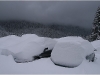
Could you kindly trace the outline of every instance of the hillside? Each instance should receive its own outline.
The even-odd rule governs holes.
[[[15,35],[20,36],[24,34],[37,34],[38,36],[49,37],[54,38],[58,38],[68,36],[80,36],[85,37],[89,35],[90,35],[91,31],[90,29],[86,29],[81,27],[70,25],[65,25],[61,24],[63,25],[55,24],[51,24],[47,25],[39,23],[26,21],[22,20],[23,21],[15,20],[11,20],[7,21],[0,21],[0,28],[4,29],[8,34],[3,35],[5,36],[9,34],[10,35],[14,34],[12,35]],[[2,36],[1,33],[0,35]]]

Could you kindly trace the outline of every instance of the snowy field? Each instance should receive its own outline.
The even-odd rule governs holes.
[[[38,35],[31,34],[27,34],[20,37],[18,37],[14,35],[7,36],[7,37],[0,38],[0,74],[100,74],[100,40],[91,42],[92,43],[86,42],[81,42],[84,40],[80,37],[66,37],[57,39],[53,39],[41,37],[36,36]],[[37,55],[44,51],[43,50],[43,49],[48,47],[48,49],[53,49],[54,47],[54,50],[51,57],[54,56],[54,59],[56,59],[55,52],[58,48],[58,51],[59,51],[60,48],[65,50],[66,48],[65,43],[67,46],[68,42],[70,43],[69,47],[66,47],[71,50],[77,46],[78,46],[76,50],[79,52],[78,54],[82,54],[83,52],[78,49],[84,50],[84,52],[83,56],[85,56],[87,54],[91,53],[94,47],[98,51],[95,51],[96,58],[97,58],[94,62],[90,62],[80,55],[78,55],[82,58],[76,58],[78,59],[82,59],[78,62],[80,62],[77,67],[71,68],[58,66],[54,64],[51,60],[51,58],[42,58],[38,60],[32,61],[32,55]],[[70,63],[74,64],[73,63],[76,60],[74,59],[71,59],[69,57],[67,57],[63,59],[67,59],[68,61],[62,60],[63,61],[68,62],[70,60]],[[33,62],[21,63],[17,63],[15,62],[13,57],[19,58],[15,61],[23,61],[21,62],[27,61],[31,61]],[[70,47],[72,43],[74,46]],[[70,53],[70,51],[68,51],[68,55]],[[57,52],[59,53],[57,54],[61,53],[61,52]],[[73,57],[78,57],[76,56],[75,56]],[[57,61],[59,61],[58,58]],[[66,56],[71,56],[69,55]],[[77,54],[77,52],[75,53]],[[72,60],[74,61],[72,62]],[[93,45],[93,48],[92,47]],[[26,60],[23,60],[24,59]]]

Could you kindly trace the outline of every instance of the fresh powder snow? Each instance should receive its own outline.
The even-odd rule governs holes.
[[[33,34],[27,34],[25,35],[24,35],[20,37],[13,35],[8,36],[0,38],[0,74],[100,74],[100,54],[99,50],[100,52],[99,44],[100,42],[98,41],[91,42],[91,43],[96,50],[97,48],[97,51],[95,51],[96,59],[94,62],[89,62],[88,60],[84,59],[83,60],[80,58],[82,61],[79,66],[72,68],[63,67],[55,65],[51,60],[51,58],[43,58],[35,61],[24,63],[16,63],[14,60],[13,56],[18,54],[21,56],[20,53],[24,54],[24,49],[26,54],[28,57],[27,52],[26,48],[27,49],[31,49],[29,50],[31,51],[32,49],[29,48],[32,44],[31,42],[35,43],[33,44],[34,46],[36,45],[36,47],[34,48],[33,51],[35,48],[39,49],[40,48],[36,48],[37,47],[45,46],[43,47],[49,47],[51,49],[55,47],[56,46],[55,44],[60,41],[62,42],[65,41],[69,41],[67,40],[74,42],[72,41],[79,42],[84,40],[80,37],[72,37],[74,36],[68,37],[59,38],[51,40],[54,42],[50,42],[54,44],[54,47],[51,43],[51,46],[49,45],[46,46],[46,42],[48,42],[44,40],[47,40],[47,39],[44,38],[46,37],[38,37],[37,35]],[[92,48],[90,48],[91,46],[89,45],[86,47],[90,46],[89,47],[87,50],[86,51],[88,52],[88,50],[89,48],[89,50]],[[87,53],[87,54],[89,54],[93,51],[92,50]],[[85,47],[85,43],[81,44],[84,45],[82,48],[84,49],[83,47]],[[38,46],[36,44],[37,42],[39,45]],[[57,41],[55,43],[53,40]],[[39,50],[39,52],[41,51],[42,53],[42,50]],[[30,46],[28,45],[29,43],[30,45]],[[42,45],[40,46],[40,43]],[[39,53],[37,52],[36,52],[37,54]],[[30,53],[31,53],[31,52],[28,52]],[[48,40],[49,41],[49,38]],[[81,51],[80,52],[81,54]],[[14,55],[13,54],[14,52]]]
[[[51,58],[52,60],[55,64],[64,66],[69,67],[75,67],[79,66],[82,62],[83,60],[84,50],[81,46],[81,45],[78,44],[73,42],[58,42],[54,48],[51,54]]]
[[[16,62],[26,62],[34,60],[34,58],[33,57],[37,55],[38,55],[43,52],[44,48],[45,47],[40,44],[36,42],[30,42],[29,44],[28,42],[21,52],[15,54],[14,57]]]
[[[65,37],[63,38],[57,39],[58,42],[54,48],[51,54],[51,58],[54,63],[58,65],[69,67],[76,67],[80,65],[82,63],[83,59],[85,59],[86,56],[89,55],[94,52],[94,49],[92,45],[89,41],[82,39],[84,38],[78,37]]]
[[[85,55],[84,56],[88,55],[92,53],[93,53],[93,52],[95,49],[89,41],[82,39],[84,38],[79,37],[75,36],[77,37],[69,36],[68,37],[64,37],[59,39],[55,39],[56,41],[61,42],[72,42],[78,44],[84,49],[85,53],[84,52]]]
[[[52,50],[57,42],[56,40],[49,38],[44,38],[44,43],[42,44],[46,47],[44,48],[48,48],[48,50]]]

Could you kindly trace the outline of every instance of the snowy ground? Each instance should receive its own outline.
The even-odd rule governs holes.
[[[46,46],[50,45],[50,48],[51,50],[56,42],[53,41],[53,45],[52,43],[51,46],[48,42],[51,42],[49,38],[49,41],[47,42],[48,38],[41,37],[41,38],[35,35],[31,34],[26,34],[28,35],[23,35],[22,37],[18,37],[13,35],[1,38],[0,39],[0,74],[100,74],[100,41],[96,41],[92,42],[91,43],[96,50],[97,48],[97,51],[95,52],[97,60],[94,61],[96,62],[89,62],[89,61],[84,59],[84,60],[78,67],[72,68],[62,67],[54,65],[54,64],[51,60],[50,58],[44,58],[34,61],[26,63],[16,63],[13,58],[14,57],[12,57],[13,53],[15,54],[21,52],[23,52],[24,48],[26,48],[28,43],[32,42],[36,42],[42,45],[44,46],[42,47],[48,47]],[[65,38],[59,38],[61,39],[54,39],[57,41],[62,41],[62,39],[64,40],[63,41],[67,39]],[[79,37],[74,37],[74,40],[78,39],[81,40],[81,38]],[[73,37],[68,37],[67,40],[71,38]],[[10,56],[4,56],[7,55],[8,55]],[[12,54],[12,55],[10,55],[8,54]],[[4,55],[2,55],[3,53]],[[7,51],[8,50],[10,51]]]

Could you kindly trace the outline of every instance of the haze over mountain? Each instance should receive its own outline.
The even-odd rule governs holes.
[[[97,8],[100,4],[100,1],[0,1],[0,20],[24,20],[33,21],[46,24],[46,25],[55,23],[64,25],[68,25],[70,24],[74,26],[79,26],[87,28],[91,28],[92,26],[93,20],[95,16],[95,11],[96,13]]]

